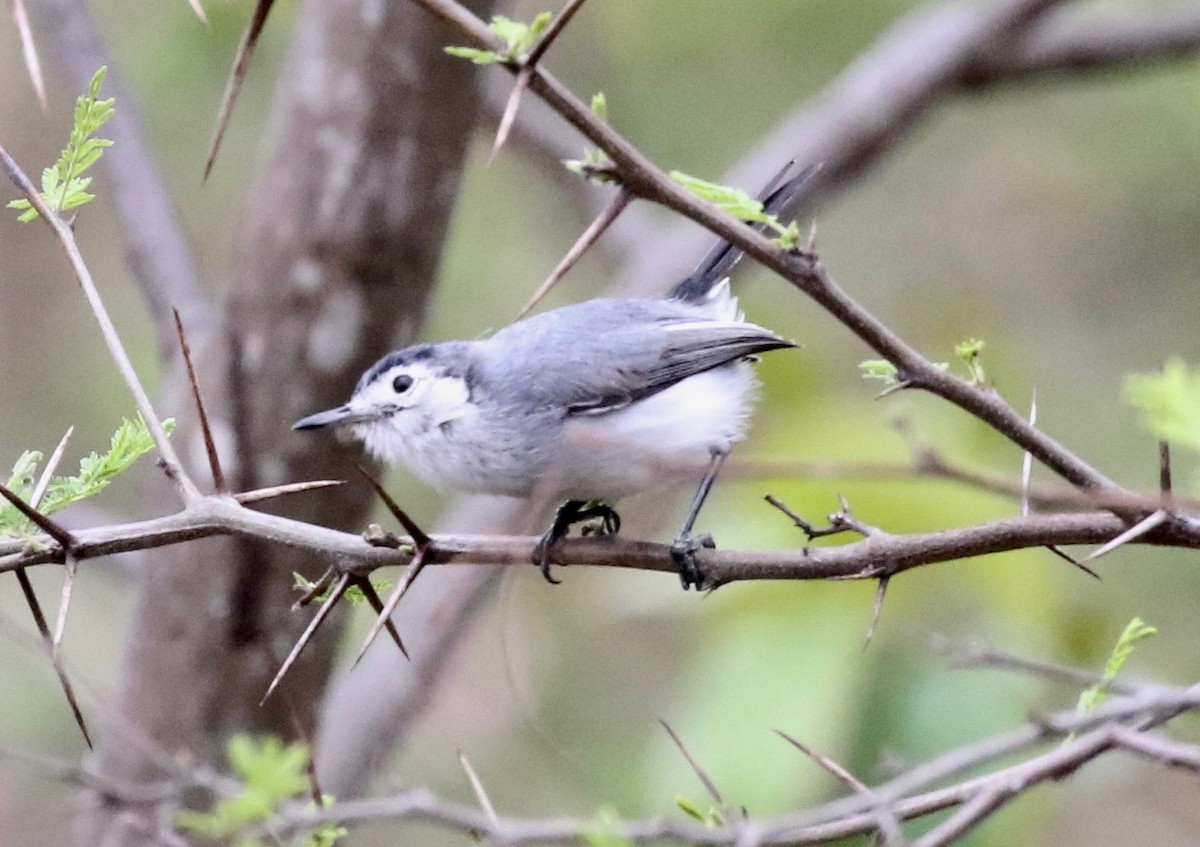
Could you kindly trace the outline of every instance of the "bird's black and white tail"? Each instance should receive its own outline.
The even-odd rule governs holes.
[[[709,299],[715,287],[730,274],[743,257],[743,251],[723,239],[708,252],[690,275],[677,283],[668,296],[672,299],[695,303],[703,302]],[[821,165],[810,165],[791,178],[784,179],[796,164],[792,160],[770,180],[758,197],[767,213],[779,214],[791,205],[802,188],[819,169]],[[764,228],[762,224],[749,224],[760,231]]]

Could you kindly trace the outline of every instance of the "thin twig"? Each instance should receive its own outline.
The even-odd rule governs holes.
[[[0,168],[21,191],[58,237],[98,324],[110,354],[132,395],[158,450],[163,468],[185,502],[193,500],[200,495],[194,484],[183,468],[141,383],[100,296],[90,272],[79,250],[72,231],[59,215],[49,208],[39,192],[7,151],[0,145]]]
[[[19,36],[24,62],[33,88],[42,110],[46,111],[48,107],[46,89],[36,46],[30,26],[24,0],[12,0],[12,17]]]

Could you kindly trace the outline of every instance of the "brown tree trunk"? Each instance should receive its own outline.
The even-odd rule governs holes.
[[[273,152],[255,188],[222,332],[207,339],[198,357],[201,377],[230,480],[240,489],[309,478],[346,478],[347,469],[328,440],[290,432],[289,424],[302,415],[343,401],[362,370],[384,351],[417,338],[433,283],[476,112],[472,67],[441,52],[454,37],[409,3],[366,0],[308,0],[301,14],[275,105]],[[310,646],[277,695],[260,708],[257,702],[309,615],[292,613],[291,571],[316,573],[328,564],[279,547],[219,538],[157,553],[144,572],[123,662],[121,686],[108,714],[98,761],[103,776],[124,784],[164,780],[164,764],[182,751],[199,760],[219,760],[228,735],[245,730],[294,735],[291,711],[311,731],[330,669],[336,622]],[[350,485],[280,501],[272,507],[293,517],[343,528],[362,527],[372,500],[364,485]],[[83,843],[137,843],[136,831],[152,829],[149,819],[130,825],[130,808],[100,804],[80,835]],[[184,456],[199,456],[197,428],[185,419],[174,437]],[[185,398],[167,411],[187,417]]]

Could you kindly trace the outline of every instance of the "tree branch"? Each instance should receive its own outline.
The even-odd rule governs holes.
[[[638,843],[667,840],[690,845],[790,845],[823,843],[878,830],[881,802],[897,820],[908,820],[960,805],[959,817],[950,819],[956,831],[965,831],[1005,803],[1040,783],[1062,777],[1114,748],[1124,748],[1168,765],[1192,769],[1200,762],[1200,747],[1165,740],[1144,734],[1149,727],[1161,725],[1182,712],[1200,708],[1200,685],[1184,690],[1175,689],[1111,701],[1093,712],[1082,714],[1073,709],[992,738],[953,750],[880,786],[812,808],[765,819],[735,819],[721,826],[709,827],[663,818],[615,823],[603,830]],[[521,819],[497,817],[467,806],[445,802],[423,789],[413,789],[391,797],[337,803],[316,812],[295,806],[265,830],[281,838],[330,820],[349,825],[400,820],[422,821],[508,845],[575,844],[598,832],[596,822],[576,819]],[[1082,731],[1076,739],[1020,763],[943,788],[923,792],[925,785]],[[951,826],[927,834],[928,846],[948,843]]]
[[[904,535],[877,531],[857,542],[834,547],[803,547],[785,550],[698,550],[697,561],[712,586],[750,580],[874,579],[929,564],[1041,546],[1103,543],[1127,530],[1124,521],[1112,514],[1093,512],[1014,517],[962,528]],[[312,553],[337,562],[340,569],[360,576],[380,567],[408,564],[412,550],[377,547],[357,535],[245,508],[231,498],[202,496],[174,515],[115,526],[76,530],[73,553],[80,561],[114,553],[160,547],[208,537],[227,535],[247,537]],[[668,545],[611,537],[580,537],[565,540],[556,550],[565,565],[598,566],[676,573],[678,569]],[[529,566],[536,536],[435,535],[426,561],[432,565]],[[20,541],[0,542],[0,572],[61,561],[62,551],[49,537],[41,536],[33,545]],[[1137,543],[1200,549],[1200,531],[1189,531],[1189,523],[1180,528],[1165,525],[1138,538]],[[399,536],[397,545],[411,544],[410,540]]]

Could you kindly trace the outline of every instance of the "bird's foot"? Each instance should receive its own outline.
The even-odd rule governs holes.
[[[579,520],[584,523],[581,529],[581,534],[585,536],[613,536],[619,534],[621,523],[620,515],[608,504],[597,501],[588,504],[587,508],[581,511]]]
[[[705,578],[696,560],[695,553],[701,549],[715,549],[715,542],[710,534],[705,533],[697,536],[680,535],[672,543],[670,553],[678,568],[682,585],[685,591],[694,586],[699,591],[705,586]]]
[[[558,584],[562,581],[553,577],[550,572],[552,561],[553,547],[567,535],[571,526],[581,522],[593,522],[583,528],[583,534],[600,536],[615,535],[619,532],[621,522],[618,513],[608,504],[601,502],[568,501],[559,508],[551,526],[535,546],[532,557],[533,563],[539,567],[544,578],[552,584]]]

